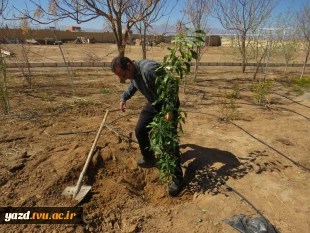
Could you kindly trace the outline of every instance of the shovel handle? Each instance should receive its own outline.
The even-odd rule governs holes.
[[[97,133],[96,137],[94,141],[91,149],[88,155],[86,162],[80,175],[77,183],[75,192],[73,196],[73,198],[75,198],[77,194],[78,194],[80,190],[82,185],[82,181],[85,174],[87,170],[92,157],[93,152],[95,148],[101,132],[105,123],[109,110],[107,110],[104,117],[99,129]]]

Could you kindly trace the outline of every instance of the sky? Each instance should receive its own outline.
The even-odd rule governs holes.
[[[93,20],[89,22],[78,25],[77,23],[72,20],[67,19],[65,20],[59,21],[57,26],[65,28],[70,25],[75,26],[80,26],[83,30],[88,29],[92,29],[101,30],[104,22],[102,17]],[[304,5],[310,1],[308,0],[281,0],[277,7],[276,7],[272,15],[276,15],[281,12],[285,12],[290,6],[297,10],[301,8]],[[186,5],[186,0],[180,0],[176,6],[169,16],[167,16],[156,23],[159,26],[168,22],[169,20],[169,24],[173,25],[181,16],[181,11]],[[26,2],[29,8],[31,5],[28,0],[8,0],[11,8],[13,3],[16,8],[21,9],[26,9]],[[210,16],[209,20],[208,27],[221,29],[222,27],[218,21]],[[36,3],[40,1],[42,5],[46,5],[49,0],[35,0]],[[45,25],[40,25],[40,28],[44,28],[49,27]],[[169,1],[171,4],[174,1]],[[50,25],[51,27],[55,25]]]

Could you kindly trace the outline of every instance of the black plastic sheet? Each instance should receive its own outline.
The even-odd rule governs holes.
[[[231,226],[235,229],[242,233],[280,233],[266,218],[260,217],[251,217],[242,214],[238,215],[233,216],[231,221],[227,219],[222,220]]]

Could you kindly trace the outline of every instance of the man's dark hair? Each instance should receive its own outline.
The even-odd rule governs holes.
[[[132,62],[128,57],[118,56],[119,57],[115,57],[112,61],[111,64],[111,68],[112,72],[116,73],[115,72],[116,67],[119,67],[123,70],[127,70],[127,66],[128,62],[132,63]]]

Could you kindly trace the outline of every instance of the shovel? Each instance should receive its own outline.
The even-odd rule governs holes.
[[[84,198],[91,189],[91,186],[82,186],[82,181],[84,176],[86,172],[92,157],[93,152],[95,148],[99,137],[105,123],[108,112],[108,110],[107,110],[104,117],[96,136],[91,149],[89,153],[85,164],[77,182],[77,185],[75,186],[67,186],[62,193],[63,197],[64,196],[72,198],[71,197],[79,202]]]

